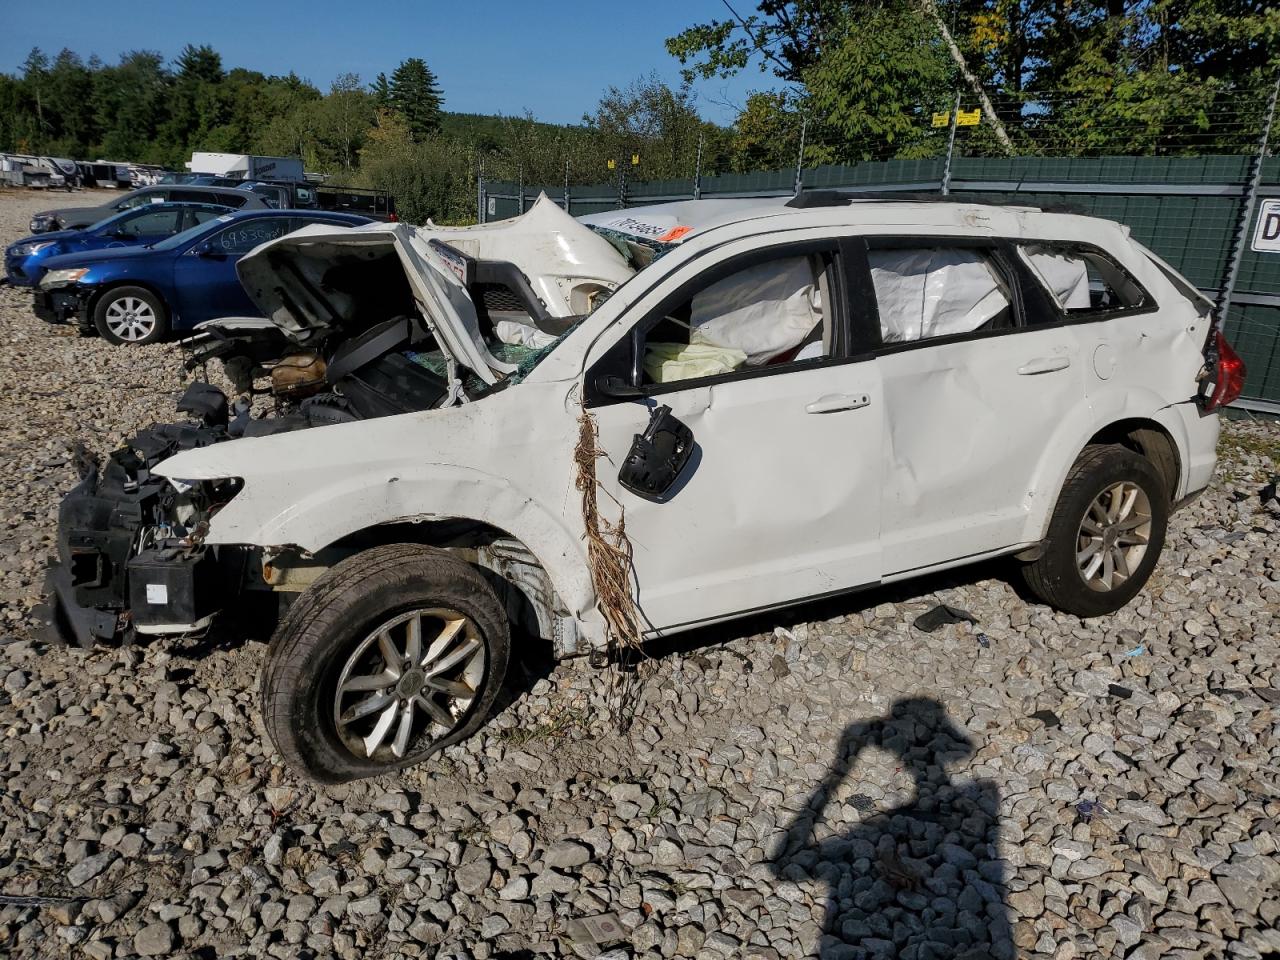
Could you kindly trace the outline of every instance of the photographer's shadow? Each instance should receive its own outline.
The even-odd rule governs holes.
[[[946,767],[974,755],[973,742],[949,720],[941,703],[926,697],[897,701],[887,717],[851,724],[844,732],[832,767],[790,826],[771,868],[777,877],[804,885],[817,881],[825,887],[826,914],[821,938],[811,954],[825,960],[882,957],[922,960],[1012,959],[1016,954],[1005,904],[1003,868],[997,854],[999,790],[991,781],[952,782]],[[874,746],[895,756],[914,781],[914,798],[892,809],[877,812],[870,798],[853,795],[838,803],[836,794],[863,750]],[[834,827],[845,819],[854,821],[818,841],[815,826],[825,822]]]

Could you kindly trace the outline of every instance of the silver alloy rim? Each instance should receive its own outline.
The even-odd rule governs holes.
[[[107,326],[111,333],[122,340],[134,342],[144,339],[154,331],[157,321],[156,314],[152,306],[139,297],[119,297],[108,305],[105,315]]]
[[[1078,531],[1076,556],[1079,571],[1086,585],[1100,593],[1116,589],[1131,577],[1145,556],[1151,535],[1152,513],[1148,495],[1137,485],[1126,480],[1108,486],[1094,500],[1086,512]]]
[[[339,678],[333,706],[334,725],[342,742],[354,755],[390,763],[444,736],[457,727],[469,709],[485,676],[486,648],[475,624],[464,615],[446,608],[426,608],[399,615],[371,632],[347,659]]]

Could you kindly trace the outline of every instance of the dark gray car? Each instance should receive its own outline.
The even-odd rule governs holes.
[[[241,210],[268,208],[266,199],[249,191],[235,188],[172,184],[161,184],[133,190],[106,204],[99,206],[52,209],[35,214],[29,223],[30,233],[35,234],[58,230],[83,228],[132,207],[152,202],[190,202],[213,203]]]

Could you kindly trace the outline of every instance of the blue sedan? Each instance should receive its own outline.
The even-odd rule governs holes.
[[[5,271],[8,282],[15,286],[36,286],[44,273],[44,262],[57,256],[94,250],[151,244],[230,212],[232,208],[217,204],[164,202],[133,207],[83,229],[52,232],[26,237],[5,249]]]
[[[171,331],[188,330],[207,320],[230,316],[261,317],[261,313],[242,288],[235,269],[239,259],[255,247],[311,224],[356,226],[373,222],[365,217],[337,212],[259,209],[224,215],[149,246],[63,255],[48,260],[32,306],[37,316],[51,323],[76,323],[85,334],[95,329],[111,343],[145,344],[158,341]]]

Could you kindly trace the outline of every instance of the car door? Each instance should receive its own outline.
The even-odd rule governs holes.
[[[1083,361],[1079,336],[1070,328],[1056,323],[1045,294],[1010,247],[1001,241],[919,236],[874,239],[867,246],[867,263],[877,316],[878,360],[884,391],[880,537],[886,577],[966,558],[975,558],[1018,543],[1023,538],[1031,496],[1033,475],[1050,425],[1084,401]]]
[[[278,238],[296,228],[288,217],[263,216],[234,219],[197,242],[177,258],[175,266],[175,291],[181,328],[188,328],[210,319],[232,316],[260,316],[260,311],[243,290],[236,272],[236,264],[243,255],[262,243]]]
[[[731,243],[682,267],[627,312],[630,333],[589,366],[583,390],[598,427],[600,498],[606,512],[618,505],[631,543],[638,600],[646,619],[655,630],[705,622],[875,583],[880,575],[878,532],[882,395],[876,363],[850,340],[848,273],[840,244],[827,240],[765,245],[759,238]],[[663,406],[693,432],[690,459],[658,501],[627,487],[618,478],[635,441]]]

